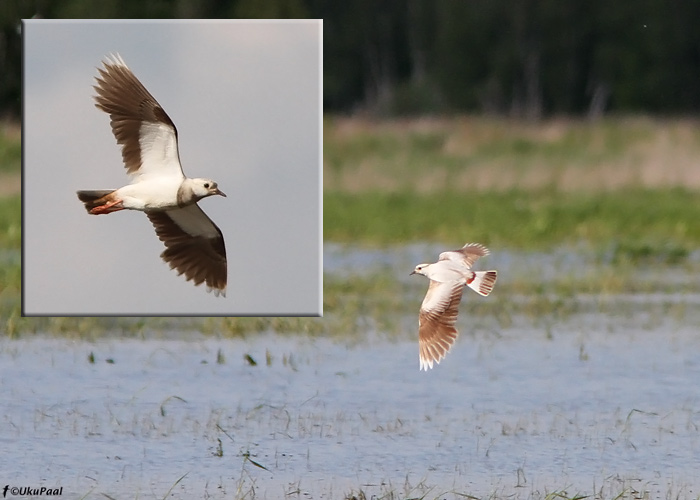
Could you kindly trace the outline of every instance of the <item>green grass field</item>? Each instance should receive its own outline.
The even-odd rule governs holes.
[[[447,191],[427,194],[374,192],[348,193],[337,191],[324,193],[324,239],[330,241],[369,245],[399,244],[418,241],[438,241],[453,246],[469,241],[479,241],[494,247],[544,250],[562,245],[585,243],[595,249],[618,245],[634,254],[647,250],[674,258],[680,257],[700,245],[700,194],[677,188],[655,190],[626,190],[598,193],[564,193],[556,191],[470,192]]]
[[[327,117],[324,128],[324,240],[376,246],[416,241],[438,241],[452,245],[465,241],[481,241],[492,246],[519,249],[545,249],[563,245],[584,243],[595,249],[613,245],[633,257],[657,253],[671,260],[681,258],[700,243],[700,123],[689,120],[655,120],[647,118],[613,118],[598,122],[555,120],[538,124],[482,118],[427,119],[385,122]]]

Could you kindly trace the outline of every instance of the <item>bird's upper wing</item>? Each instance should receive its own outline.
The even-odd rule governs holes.
[[[431,280],[426,296],[423,301],[419,315],[419,340],[420,368],[426,370],[433,367],[433,362],[440,363],[452,346],[458,335],[455,325],[458,313],[458,306],[460,302],[464,285],[463,281],[439,282]]]
[[[216,295],[222,294],[225,296],[227,281],[227,264],[224,240],[221,231],[201,209],[196,203],[185,207],[164,211],[145,212],[154,226],[159,239],[166,245],[166,250],[161,254],[161,258],[180,274],[184,274],[187,280],[192,280],[196,286],[205,281],[209,292],[213,290]]]
[[[112,131],[118,142],[122,147],[122,155],[128,174],[133,177],[144,176],[175,176],[184,177],[179,158],[176,127],[162,108],[126,65],[118,54],[103,62],[104,69],[98,68],[101,77],[96,77],[97,84],[94,88],[98,94],[95,96],[96,106],[110,115]]]
[[[477,259],[484,256],[489,255],[489,250],[483,245],[476,243],[467,243],[461,249],[443,252],[439,256],[439,261],[445,260],[449,260],[457,262],[463,265],[469,270]]]

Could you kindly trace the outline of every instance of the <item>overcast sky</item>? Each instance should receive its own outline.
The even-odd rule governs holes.
[[[140,314],[227,315],[259,315],[320,314],[322,297],[321,208],[321,25],[319,21],[163,21],[67,21],[33,20],[24,23],[23,237],[24,313],[55,315]],[[224,234],[228,260],[228,296],[219,298],[177,275],[159,256],[164,247],[144,213],[124,210],[106,215],[90,216],[76,196],[76,190],[118,188],[129,182],[107,115],[94,106],[92,85],[103,58],[116,51],[169,115],[178,128],[180,156],[186,176],[213,178],[228,197],[210,197],[198,203]]]

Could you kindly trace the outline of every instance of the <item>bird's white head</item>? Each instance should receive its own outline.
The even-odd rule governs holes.
[[[200,178],[192,179],[191,185],[192,193],[197,199],[201,199],[209,196],[216,195],[220,195],[226,198],[226,194],[219,190],[217,183],[209,179]]]
[[[416,274],[420,274],[426,276],[427,276],[427,269],[429,268],[430,264],[425,263],[427,264],[420,264],[416,266],[414,270],[410,275]]]

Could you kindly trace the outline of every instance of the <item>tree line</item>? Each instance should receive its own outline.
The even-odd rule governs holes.
[[[343,2],[324,2],[324,100],[328,109],[392,114],[474,112],[531,118],[560,114],[598,116],[606,112],[696,113],[700,108],[700,2],[695,0],[636,0],[632,2],[612,2],[605,0],[359,0]]]
[[[327,112],[353,113],[360,112],[385,116],[419,114],[483,113],[533,119],[560,114],[596,117],[608,112],[629,113],[691,114],[700,111],[700,28],[700,0],[637,0],[628,3],[603,0],[155,0],[147,2],[139,0],[1,0],[0,5],[0,115],[18,117],[21,107],[21,38],[18,19],[36,16],[47,18],[228,18],[324,18],[324,107]]]

